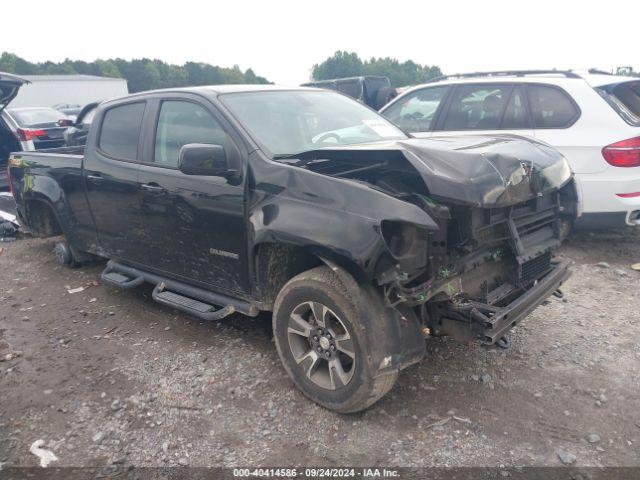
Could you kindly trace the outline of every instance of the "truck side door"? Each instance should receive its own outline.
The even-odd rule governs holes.
[[[87,200],[96,229],[100,251],[107,257],[137,263],[141,261],[146,253],[146,248],[140,210],[138,182],[138,158],[141,151],[141,134],[143,119],[147,105],[146,101],[137,100],[125,103],[119,103],[107,109],[99,122],[91,132],[85,154],[83,175]]]
[[[179,153],[182,146],[194,143],[223,145],[227,154],[241,154],[237,144],[227,132],[230,128],[212,105],[197,96],[176,94],[169,97],[154,100],[152,130],[145,148],[145,158],[140,168],[139,179],[144,226],[148,238],[146,264],[161,273],[232,294],[246,292],[248,288],[247,243],[247,229],[245,220],[244,181],[230,182],[224,177],[183,174],[178,168]]]

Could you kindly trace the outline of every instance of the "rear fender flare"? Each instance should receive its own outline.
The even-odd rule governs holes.
[[[39,202],[47,206],[52,213],[62,233],[65,237],[71,248],[74,253],[78,252],[76,247],[77,243],[74,232],[74,217],[71,210],[64,192],[57,183],[55,179],[44,175],[39,175],[34,178],[31,188],[24,193],[22,201],[25,207],[32,202]]]

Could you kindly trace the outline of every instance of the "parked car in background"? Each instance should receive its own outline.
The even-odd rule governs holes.
[[[99,104],[99,102],[95,102],[89,104],[82,108],[73,124],[67,128],[63,135],[67,146],[78,146],[85,145],[90,126],[93,120],[95,114],[96,108]]]
[[[21,86],[29,82],[20,77],[2,72],[0,72],[0,189],[4,189],[8,188],[6,169],[7,161],[11,152],[24,150],[34,146],[18,139],[17,132],[17,126],[12,118],[4,111],[6,106],[16,97]]]
[[[49,107],[26,107],[22,108],[5,108],[5,114],[14,124],[16,128],[15,133],[18,139],[22,142],[32,142],[34,150],[60,147],[65,145],[65,141],[63,135],[64,131],[74,122],[65,115],[65,114]]]
[[[63,113],[49,107],[39,107],[7,108],[10,102],[16,97],[21,86],[29,82],[20,77],[0,72],[0,189],[6,189],[8,185],[6,173],[6,165],[10,152],[29,151],[65,146],[64,132],[73,122]]]
[[[352,77],[310,82],[301,85],[312,87],[336,90],[358,100],[376,110],[380,109],[397,95],[396,91],[391,85],[389,78],[384,76],[361,76],[357,77]]]
[[[83,108],[80,104],[56,104],[51,107],[63,113],[69,117],[75,118]]]
[[[85,147],[69,147],[52,152],[16,153],[9,160],[10,179],[20,222],[36,236],[65,235],[54,249],[61,264],[74,264],[96,255],[110,259],[101,279],[107,284],[127,289],[149,282],[155,285],[152,299],[207,321],[216,321],[236,311],[254,317],[261,311],[272,311],[275,344],[286,372],[309,399],[344,414],[365,409],[391,390],[400,370],[420,360],[426,353],[424,335],[450,335],[459,340],[495,343],[559,287],[569,275],[568,261],[555,261],[552,253],[560,244],[559,213],[574,208],[575,194],[569,165],[557,151],[543,143],[522,138],[469,136],[452,139],[413,139],[368,107],[334,91],[266,85],[224,85],[146,92],[99,104]]]
[[[446,76],[405,91],[380,111],[383,115],[404,130],[418,137],[447,136],[474,133],[488,134],[507,133],[534,137],[556,147],[568,160],[575,174],[580,200],[581,217],[577,221],[586,226],[609,226],[640,225],[640,79],[591,71],[584,74],[568,71],[513,71],[478,73]]]

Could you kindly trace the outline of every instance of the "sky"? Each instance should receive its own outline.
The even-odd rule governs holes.
[[[569,68],[577,69],[598,68],[609,71],[619,66],[631,66],[640,71],[640,51],[635,18],[640,18],[640,1],[577,2],[556,0],[512,1],[423,1],[289,0],[174,1],[96,0],[67,4],[45,0],[30,0],[26,18],[21,2],[12,2],[4,6],[0,50],[14,53],[30,61],[93,60],[97,58],[156,58],[174,64],[194,61],[229,67],[238,64],[243,71],[248,68],[278,84],[295,85],[308,80],[313,64],[321,62],[338,50],[354,51],[362,58],[387,56],[429,65],[437,65],[446,73],[510,69]],[[17,17],[15,21],[7,21],[13,9]]]

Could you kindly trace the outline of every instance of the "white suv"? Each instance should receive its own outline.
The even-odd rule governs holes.
[[[556,147],[568,160],[575,174],[580,203],[579,224],[592,227],[640,225],[640,78],[617,76],[592,71],[581,75],[572,71],[514,71],[470,74],[441,77],[432,82],[409,89],[381,109],[381,113],[403,129],[418,137],[445,136],[473,133],[482,134],[514,134],[534,137]]]

